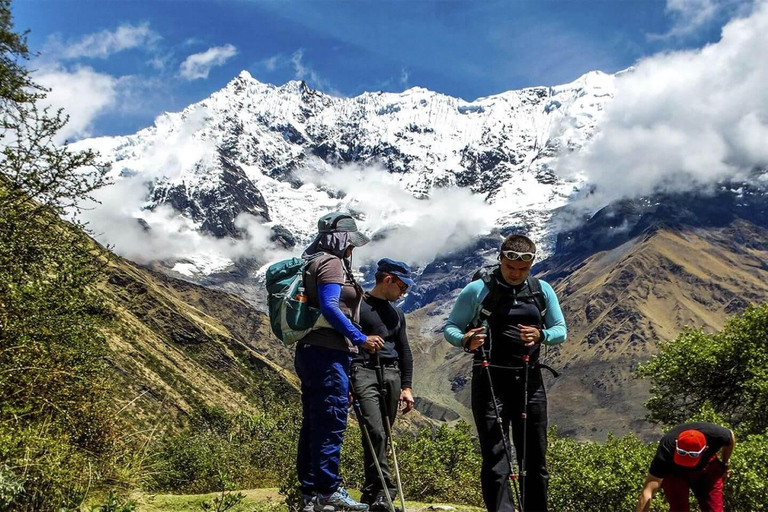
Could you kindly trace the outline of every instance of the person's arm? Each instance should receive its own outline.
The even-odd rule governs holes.
[[[730,444],[724,445],[721,451],[721,460],[724,465],[726,469],[726,473],[730,471],[730,459],[736,443],[735,436],[732,430],[729,430],[730,434],[731,440]]]
[[[649,474],[647,475],[641,494],[640,494],[635,512],[648,512],[650,509],[652,500],[655,494],[661,485],[662,479]]]
[[[408,342],[405,316],[401,310],[397,309],[399,317],[399,330],[395,338],[395,348],[399,357],[401,372],[401,391],[399,397],[399,401],[405,404],[405,408],[402,410],[403,414],[410,412],[414,406],[414,401],[412,389],[413,362],[412,353]]]
[[[400,320],[400,325],[399,330],[395,339],[395,348],[398,354],[401,371],[401,388],[412,388],[413,366],[413,361],[412,354],[407,335],[405,316],[402,311],[397,310]]]
[[[543,338],[541,342],[547,345],[557,345],[563,343],[567,337],[567,330],[565,320],[560,307],[558,299],[554,291],[550,285],[544,281],[540,281],[547,308],[544,320],[546,328],[542,330]]]
[[[462,347],[462,340],[469,325],[476,317],[481,300],[480,295],[485,286],[481,280],[477,280],[466,286],[460,293],[449,316],[447,323],[444,329],[444,338],[452,345],[458,347]]]
[[[340,295],[342,286],[336,283],[323,283],[318,285],[319,308],[321,313],[332,327],[350,340],[354,345],[359,346],[366,342],[366,336],[356,328],[348,318],[344,315],[339,306]]]

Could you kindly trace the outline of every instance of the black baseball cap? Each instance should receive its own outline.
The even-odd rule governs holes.
[[[344,232],[348,233],[348,239],[350,244],[356,247],[360,247],[370,242],[370,238],[358,230],[355,220],[351,215],[339,212],[334,212],[325,215],[318,220],[318,233],[325,233]]]
[[[379,260],[377,266],[377,272],[384,272],[396,276],[404,283],[410,287],[414,287],[415,283],[412,278],[410,267],[406,263],[390,259],[391,258],[384,258]]]

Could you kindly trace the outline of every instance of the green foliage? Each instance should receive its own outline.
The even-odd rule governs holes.
[[[768,432],[758,435],[750,435],[742,440],[737,439],[737,444],[731,459],[731,477],[725,482],[724,493],[726,510],[737,512],[765,511],[768,506]]]
[[[216,512],[224,512],[231,509],[241,503],[245,497],[244,493],[236,492],[237,487],[227,474],[220,472],[219,477],[222,492],[210,501],[205,501],[200,504],[202,510]]]
[[[410,500],[446,502],[464,504],[483,505],[479,487],[480,457],[477,443],[473,437],[468,423],[460,422],[454,428],[443,426],[435,430],[424,428],[415,435],[405,435],[396,439],[396,448],[405,496]],[[341,469],[344,485],[350,488],[361,488],[364,476],[361,433],[357,425],[351,422],[348,426],[342,446]],[[287,509],[298,512],[301,506],[301,495],[294,462],[280,479],[280,493],[284,496]]]
[[[350,415],[347,428],[344,435],[340,460],[340,471],[343,483],[347,488],[357,489],[361,488],[364,482],[363,444],[362,432],[356,419]]]
[[[73,508],[81,503],[89,486],[89,482],[94,473],[92,460],[84,452],[69,441],[69,436],[53,423],[41,424],[36,422],[21,428],[16,425],[0,424],[0,457],[8,471],[4,471],[3,480],[12,484],[10,491],[6,494],[3,505],[0,510],[58,510],[62,508]]]
[[[660,345],[660,353],[638,369],[637,376],[649,378],[652,383],[650,400],[646,404],[653,420],[670,425],[680,423],[708,409],[741,432],[759,434],[768,428],[768,311],[768,305],[751,306],[741,315],[730,319],[721,332],[713,334],[690,328],[686,329],[674,341]]]
[[[356,421],[350,416],[342,445],[340,461],[340,469],[343,485],[349,488],[359,488],[363,486],[364,473],[362,443],[361,432]],[[291,446],[289,452],[292,460],[284,469],[279,480],[279,492],[284,498],[284,502],[289,511],[295,512],[300,511],[302,504],[302,494],[298,478],[295,461],[297,446]]]
[[[408,498],[423,501],[434,501],[475,505],[482,505],[479,480],[481,458],[479,454],[479,446],[471,434],[470,425],[460,421],[454,428],[443,426],[434,431],[430,429],[422,429],[415,437],[405,436],[398,440],[398,458],[403,479],[403,491]]]
[[[279,483],[279,492],[284,498],[285,505],[290,512],[298,512],[302,507],[302,494],[297,473],[296,465],[295,463],[288,467],[287,467]]]
[[[0,510],[5,510],[23,493],[24,489],[23,481],[19,479],[15,473],[6,465],[2,465],[0,468]]]
[[[29,57],[29,52],[26,41],[26,32],[21,34],[15,33],[13,23],[10,6],[11,0],[0,0],[0,101],[6,102],[25,103],[32,102],[37,96],[37,92],[42,89],[32,82],[27,71],[19,61],[26,61]]]
[[[61,222],[58,217],[67,210],[77,212],[79,203],[104,184],[105,167],[98,165],[92,152],[75,153],[52,142],[67,120],[60,112],[52,114],[37,109],[37,102],[44,97],[44,89],[35,85],[21,62],[29,57],[25,35],[14,33],[9,0],[0,0],[0,211],[0,441],[0,464],[2,471],[0,508],[16,510],[56,510],[78,506],[90,487],[112,475],[117,435],[109,398],[108,367],[105,360],[106,344],[100,329],[109,313],[91,288],[101,277],[104,264],[92,253],[93,247],[78,226]]]
[[[90,512],[134,512],[136,509],[136,502],[133,500],[127,500],[120,497],[113,491],[110,491],[105,504],[92,506],[90,508]]]
[[[633,510],[656,448],[655,445],[646,446],[639,439],[632,435],[621,438],[610,436],[604,444],[590,443],[582,443],[563,437],[558,437],[552,428],[548,456],[548,467],[550,475],[550,483],[549,492],[551,509],[564,512],[579,512],[597,510],[609,512],[614,511]]]
[[[221,489],[221,474],[232,475],[232,480],[239,489],[252,488],[278,482],[287,469],[295,465],[295,452],[300,421],[296,407],[279,407],[275,405],[273,409],[253,414],[248,413],[232,414],[218,408],[202,408],[191,420],[188,428],[180,432],[168,435],[159,445],[155,454],[157,465],[153,488],[193,493],[217,491]]]

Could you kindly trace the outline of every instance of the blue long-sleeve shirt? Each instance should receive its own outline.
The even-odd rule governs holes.
[[[356,346],[362,345],[366,341],[366,336],[360,332],[342,312],[339,306],[341,290],[341,285],[336,283],[324,283],[318,285],[318,290],[319,308],[322,315],[335,330],[341,333],[352,342]]]
[[[444,336],[447,341],[454,346],[461,347],[461,341],[468,328],[479,316],[483,301],[490,291],[483,280],[478,279],[470,283],[461,291],[451,312],[444,330]],[[544,319],[544,326],[542,343],[549,345],[556,345],[564,342],[568,336],[565,321],[556,294],[550,285],[544,281],[540,280],[542,290],[546,303],[546,313]]]

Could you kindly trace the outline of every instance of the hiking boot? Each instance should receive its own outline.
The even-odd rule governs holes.
[[[358,502],[351,498],[347,492],[343,487],[339,487],[336,492],[327,497],[320,494],[316,497],[314,508],[314,512],[334,512],[339,511],[362,512],[367,512],[370,507],[366,504]]]
[[[302,494],[301,512],[314,512],[314,507],[316,500],[316,496],[309,494]]]
[[[387,502],[386,497],[381,494],[370,506],[370,512],[390,512],[389,506]],[[402,512],[399,507],[394,506],[394,512]]]

